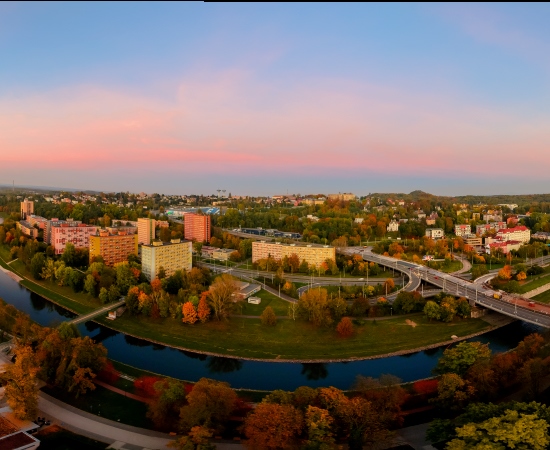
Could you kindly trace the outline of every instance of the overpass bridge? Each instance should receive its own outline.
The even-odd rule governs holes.
[[[361,255],[364,260],[372,261],[380,265],[398,270],[411,277],[411,286],[414,279],[418,280],[418,286],[423,281],[440,288],[445,292],[458,296],[463,296],[471,302],[503,314],[537,325],[550,328],[550,305],[534,302],[518,295],[504,293],[491,289],[486,286],[470,282],[461,278],[414,263],[372,253],[369,248],[352,248],[340,250],[344,253]]]
[[[87,314],[80,315],[68,322],[75,325],[86,322],[104,314],[125,304],[125,299],[123,298],[117,302],[109,304],[106,306],[93,311]]]

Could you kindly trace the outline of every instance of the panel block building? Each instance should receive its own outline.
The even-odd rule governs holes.
[[[68,242],[72,243],[77,248],[89,248],[90,238],[93,235],[97,233],[97,227],[79,223],[78,221],[66,222],[61,222],[49,221],[50,237],[50,243],[54,248],[55,254],[59,255],[63,253]]]
[[[155,237],[155,226],[156,222],[155,219],[143,218],[139,218],[137,226],[138,228],[138,244],[150,245],[154,241]]]
[[[34,214],[34,202],[30,201],[25,198],[24,201],[20,203],[21,209],[20,213],[22,221],[23,220],[27,220],[28,216]]]
[[[184,235],[186,240],[194,241],[199,242],[209,242],[211,235],[211,217],[208,215],[202,215],[191,213],[189,213],[184,215]]]
[[[269,256],[276,260],[282,260],[285,256],[289,257],[293,254],[297,255],[300,261],[305,260],[310,265],[318,267],[328,259],[335,261],[335,247],[309,244],[287,244],[262,241],[254,241],[252,244],[252,262],[256,262],[260,259],[267,259]]]
[[[138,237],[136,234],[120,231],[115,234],[111,234],[106,230],[100,230],[98,234],[90,236],[89,257],[91,262],[94,257],[98,256],[102,257],[106,265],[113,266],[117,263],[127,261],[129,253],[137,255],[138,249]]]
[[[192,267],[192,243],[189,241],[183,241],[179,239],[172,239],[170,243],[165,243],[158,241],[154,241],[149,245],[142,245],[141,250],[142,268],[142,272],[149,281],[156,278],[161,267],[165,270],[166,276],[171,276],[176,270],[185,270],[190,271]]]

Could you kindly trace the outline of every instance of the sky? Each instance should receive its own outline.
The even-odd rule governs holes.
[[[74,2],[0,2],[0,184],[55,186],[82,189],[177,194],[211,194],[222,188],[234,195],[260,195],[352,192],[360,196],[373,192],[408,192],[419,189],[438,195],[549,193],[550,151],[550,3],[401,4],[246,4]]]

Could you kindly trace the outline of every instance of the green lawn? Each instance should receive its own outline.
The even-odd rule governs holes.
[[[317,359],[333,359],[374,356],[402,350],[412,349],[439,342],[450,340],[450,335],[464,336],[487,329],[487,323],[480,319],[471,319],[449,324],[438,322],[429,323],[423,316],[414,316],[414,321],[419,325],[413,328],[405,323],[405,317],[379,321],[368,321],[362,326],[357,328],[355,337],[347,339],[341,339],[333,329],[317,328],[306,322],[280,319],[275,327],[265,327],[256,319],[232,318],[226,322],[209,322],[205,324],[185,325],[173,319],[153,319],[141,316],[133,317],[125,315],[115,321],[97,320],[102,324],[125,332],[169,345],[197,351],[205,351],[234,356],[267,359],[292,359],[296,360]]]
[[[526,293],[537,288],[546,284],[550,283],[550,274],[542,274],[533,276],[529,276],[525,282],[520,286],[519,293]]]
[[[55,425],[54,425],[41,430],[34,435],[38,439],[40,440],[40,450],[72,450],[76,449],[83,450],[104,450],[109,445],[80,435],[75,434]]]
[[[264,310],[267,306],[271,306],[277,316],[286,316],[288,311],[289,302],[281,299],[275,295],[269,292],[262,289],[263,290],[253,295],[262,299],[261,303],[258,305],[247,303],[245,303],[242,309],[242,315],[247,315],[260,316]],[[240,314],[240,311],[237,312]]]
[[[72,406],[82,410],[111,420],[116,421],[137,427],[152,429],[152,423],[145,416],[147,409],[147,405],[139,401],[129,398],[97,385],[95,390],[76,399],[71,395],[59,389],[41,388],[44,392]]]
[[[550,290],[549,290],[532,297],[533,300],[544,303],[550,303]]]

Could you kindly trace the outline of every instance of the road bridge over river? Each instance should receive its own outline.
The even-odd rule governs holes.
[[[438,287],[451,294],[459,296],[463,296],[479,305],[506,315],[528,322],[545,327],[550,329],[550,305],[535,302],[515,294],[507,294],[491,289],[484,285],[470,282],[453,275],[442,272],[414,263],[372,253],[371,248],[355,247],[348,247],[339,251],[348,254],[360,254],[364,260],[372,261],[380,265],[398,270],[412,278],[408,290],[418,281],[418,286],[423,281]],[[501,298],[495,298],[495,294],[501,295]],[[540,261],[544,264],[544,258]]]

